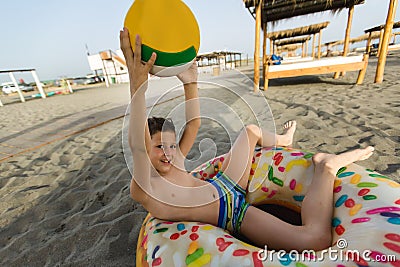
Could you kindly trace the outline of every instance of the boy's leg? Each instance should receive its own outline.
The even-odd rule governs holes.
[[[296,121],[290,121],[284,124],[284,132],[281,136],[267,131],[261,130],[257,125],[248,125],[243,129],[237,138],[230,151],[227,153],[221,169],[225,174],[245,189],[247,186],[249,176],[255,147],[257,144],[261,146],[286,146],[291,145],[296,127]]]
[[[263,146],[281,146],[285,147],[291,145],[293,141],[293,137],[296,130],[296,125],[297,125],[296,121],[287,121],[283,126],[284,131],[283,134],[279,135],[266,131],[262,130],[262,138],[259,140],[258,145]]]
[[[301,212],[303,225],[299,226],[291,225],[277,218],[254,207],[249,207],[243,220],[241,226],[241,233],[256,244],[261,247],[267,246],[272,249],[296,250],[301,251],[306,249],[321,250],[331,246],[331,222],[333,206],[333,185],[338,169],[356,161],[363,160],[371,156],[373,151],[373,147],[368,147],[364,149],[358,149],[338,155],[324,154],[316,154],[313,158],[315,170],[311,185],[304,199]]]

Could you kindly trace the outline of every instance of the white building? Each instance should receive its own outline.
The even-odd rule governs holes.
[[[128,71],[124,57],[122,51],[118,49],[115,53],[111,50],[105,50],[93,55],[88,55],[88,60],[91,70],[95,72],[99,75],[100,73],[104,76],[105,80],[107,86],[114,83],[122,83],[129,82]]]

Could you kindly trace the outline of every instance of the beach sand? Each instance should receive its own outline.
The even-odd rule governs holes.
[[[19,153],[0,162],[0,265],[5,266],[135,266],[136,239],[146,211],[129,196],[130,172],[125,160],[127,146],[123,144],[123,116],[129,98],[127,85],[120,85],[109,88],[92,88],[71,94],[1,106],[0,138],[4,155]],[[373,84],[377,58],[371,58],[364,84],[355,87],[356,73],[352,72],[337,80],[331,79],[331,75],[314,76],[272,80],[264,98],[253,94],[248,79],[231,71],[223,72],[219,77],[203,76],[209,82],[199,84],[202,106],[202,115],[210,117],[203,120],[196,144],[190,154],[187,168],[191,169],[213,156],[227,152],[241,125],[249,123],[257,123],[257,119],[270,130],[282,131],[281,126],[285,121],[295,119],[299,123],[293,146],[313,152],[325,152],[338,153],[362,146],[373,145],[377,151],[371,158],[359,164],[398,180],[400,176],[400,80],[400,53],[389,55],[383,84]],[[172,117],[179,115],[183,98],[179,90],[169,95],[151,110],[149,114],[163,116],[168,113]],[[240,68],[247,76],[252,77],[251,66],[244,66]],[[155,87],[163,87],[163,80],[155,80]],[[177,118],[176,123],[179,130],[183,121]],[[30,143],[39,138],[41,142]]]

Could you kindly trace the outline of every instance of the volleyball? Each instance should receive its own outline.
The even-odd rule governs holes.
[[[142,43],[142,61],[147,62],[154,51],[157,55],[155,63],[150,73],[161,77],[174,76],[184,71],[190,67],[199,50],[200,42],[200,32],[198,24],[194,15],[186,4],[179,0],[135,0],[125,16],[124,26],[129,30],[132,49],[135,50],[135,38],[138,33],[141,37]]]

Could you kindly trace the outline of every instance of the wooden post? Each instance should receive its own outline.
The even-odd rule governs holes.
[[[275,40],[273,40],[273,54],[277,53],[276,52],[276,48],[277,49],[275,44]]]
[[[305,43],[302,43],[302,57],[306,57],[304,56],[305,52]]]
[[[273,41],[274,40],[270,39],[270,51],[269,55],[272,55],[273,53]]]
[[[306,52],[306,58],[308,54],[308,40],[306,40],[306,48],[305,52],[306,50],[305,54]]]
[[[69,79],[66,79],[67,84],[69,92],[72,93],[73,93],[73,90],[70,82]]]
[[[343,56],[347,56],[348,51],[349,49],[350,37],[352,22],[354,11],[354,5],[349,8],[348,17],[347,27],[346,30],[344,44],[343,52]]]
[[[381,46],[382,46],[379,55],[375,78],[375,83],[380,83],[383,81],[384,69],[386,61],[387,54],[389,42],[389,38],[391,34],[393,28],[394,20],[398,3],[398,0],[391,0],[389,6],[389,8],[386,23],[384,29],[384,31],[383,40],[380,40]]]
[[[46,95],[41,84],[41,83],[35,70],[32,70],[31,73],[36,83],[36,85],[40,93],[42,98],[46,98]]]
[[[16,80],[13,73],[11,72],[9,72],[9,76],[13,83],[16,88],[20,98],[21,102],[25,102],[25,98],[24,97]]]
[[[350,8],[349,6],[348,17],[347,26],[346,28],[344,44],[343,51],[343,56],[346,57],[349,49],[350,37],[352,22],[354,11],[354,6],[353,4]],[[342,72],[341,71],[340,76],[344,76],[346,72]],[[335,77],[337,74],[339,73],[335,73]]]
[[[383,37],[384,33],[384,29],[381,29],[380,34],[379,40],[378,49],[376,56],[376,57],[380,57],[379,56],[381,50]]]
[[[312,54],[311,55],[314,60],[315,54],[315,42],[316,34],[313,34],[312,49]]]
[[[370,53],[366,53],[363,55],[363,59],[364,65],[363,69],[360,70],[358,76],[356,83],[358,85],[362,84],[364,79],[368,64],[369,54]]]
[[[369,56],[371,45],[372,39],[372,31],[371,33],[370,31],[369,36],[367,40],[366,48],[366,52]]]
[[[321,38],[322,32],[322,28],[319,32],[318,43],[319,41],[318,48],[318,59],[322,58],[321,57],[321,48],[322,36]]]
[[[255,33],[255,42],[254,61],[254,92],[258,92],[259,90],[260,70],[260,34],[261,22],[261,18],[262,0],[260,0],[260,1],[256,7],[256,18],[255,28],[256,26]]]
[[[359,73],[356,84],[358,84],[356,85],[362,84],[363,81],[366,73],[368,62],[370,50],[370,46],[372,38],[372,32],[370,32],[369,35],[366,46],[365,54],[363,56],[363,60],[365,64],[363,69],[359,71]]]
[[[263,28],[263,77],[262,75],[263,79],[264,90],[265,90],[266,74],[266,69],[268,58],[266,54],[267,46],[267,23],[264,23]]]

